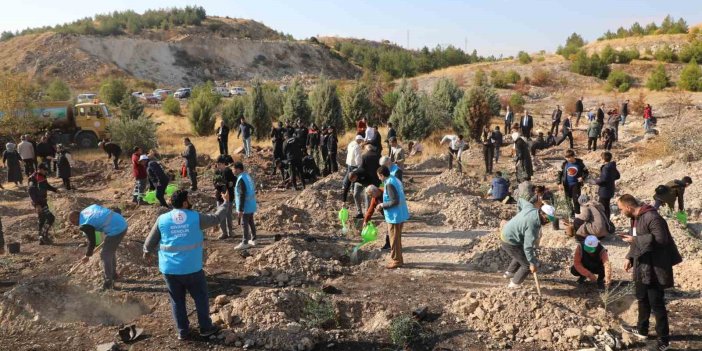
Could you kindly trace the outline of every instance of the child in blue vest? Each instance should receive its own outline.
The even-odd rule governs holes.
[[[391,248],[390,261],[386,267],[388,269],[397,269],[403,265],[401,237],[403,225],[409,218],[409,213],[402,183],[396,178],[390,175],[389,167],[381,166],[377,171],[377,175],[384,184],[383,201],[378,207],[383,210],[385,220],[390,228],[390,244]]]
[[[254,215],[257,209],[255,193],[255,187],[253,179],[248,173],[244,171],[244,165],[240,162],[234,163],[234,174],[238,177],[235,186],[235,210],[237,214],[239,223],[243,226],[243,239],[241,243],[234,248],[237,249],[245,249],[256,245],[256,228],[254,220]]]

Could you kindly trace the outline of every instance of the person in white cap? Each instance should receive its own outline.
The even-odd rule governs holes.
[[[362,146],[364,137],[360,135],[356,135],[355,139],[350,142],[347,147],[346,166],[346,173],[343,181],[344,183],[344,188],[346,185],[349,181],[349,174],[360,166],[362,159]]]
[[[555,219],[555,210],[553,206],[546,204],[537,203],[533,204],[524,199],[520,198],[519,203],[520,212],[507,223],[501,232],[502,248],[512,259],[504,275],[505,278],[510,279],[509,288],[517,288],[524,280],[530,272],[536,273],[539,265],[536,253],[536,244],[539,239],[541,226]]]
[[[379,165],[382,166],[386,166],[390,171],[390,175],[394,177],[395,177],[402,182],[403,178],[403,170],[396,163],[392,162],[390,157],[386,156],[382,156],[379,161]]]
[[[610,285],[611,281],[611,266],[609,261],[607,249],[602,246],[598,238],[593,235],[588,235],[582,243],[579,243],[574,252],[574,264],[570,269],[571,274],[578,277],[577,283],[581,284],[588,280],[592,282],[596,281],[599,288],[603,288]]]

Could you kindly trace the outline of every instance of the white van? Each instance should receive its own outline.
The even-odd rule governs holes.
[[[246,95],[247,94],[245,89],[242,87],[232,87],[234,88],[230,89],[230,94],[236,96]]]
[[[218,94],[224,97],[230,97],[231,95],[231,93],[229,89],[225,87],[215,87],[213,90],[213,92]]]

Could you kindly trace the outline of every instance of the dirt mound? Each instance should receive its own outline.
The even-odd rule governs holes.
[[[594,336],[601,333],[606,329],[599,326],[597,321],[587,317],[595,314],[583,303],[575,299],[569,299],[567,305],[550,299],[541,299],[536,294],[523,290],[519,291],[494,288],[487,290],[470,292],[447,308],[462,319],[473,328],[490,334],[491,339],[499,343],[498,347],[503,349],[508,348],[514,343],[533,343],[534,348],[540,347],[552,350],[575,350],[587,345],[581,344],[581,340],[588,336]]]
[[[501,220],[506,220],[512,217],[515,211],[513,205],[505,205],[501,203],[482,199],[476,196],[466,195],[464,196],[447,198],[440,202],[445,205],[439,213],[445,218],[444,222],[457,230],[472,230],[478,228],[494,228],[499,226]]]
[[[286,238],[266,247],[254,256],[247,258],[246,268],[257,273],[266,282],[277,284],[281,286],[290,285],[298,286],[305,282],[313,282],[347,273],[349,269],[342,262],[349,263],[349,258],[346,254],[343,246],[327,242],[308,242],[302,239]]]
[[[110,296],[88,293],[85,288],[70,284],[66,278],[46,280],[28,280],[21,283],[6,293],[0,301],[0,306],[8,303],[22,307],[22,315],[35,321],[44,320],[65,323],[81,322],[90,325],[119,325],[130,321],[149,311],[141,302],[131,299],[124,301],[114,301]]]
[[[425,200],[429,201],[436,200],[436,196],[445,195],[457,196],[464,195],[478,195],[480,192],[479,187],[475,181],[465,175],[452,170],[448,170],[426,181],[427,186],[422,188],[411,200]]]
[[[311,350],[315,344],[323,340],[326,336],[320,329],[303,327],[306,307],[312,299],[311,295],[302,290],[291,288],[283,289],[255,289],[244,298],[236,299],[223,306],[213,316],[216,323],[227,325],[234,334],[233,338],[243,345],[256,346],[274,350]]]
[[[121,243],[117,251],[117,270],[121,280],[128,279],[139,279],[153,275],[158,273],[153,263],[143,259],[143,243],[125,238]],[[99,252],[96,252],[86,264],[82,264],[72,272],[72,276],[77,277],[82,281],[88,281],[93,282],[95,286],[103,281],[103,270]]]
[[[407,166],[407,170],[418,171],[422,171],[442,168],[447,167],[448,163],[448,155],[441,155],[439,156],[433,156],[426,159],[418,163],[409,165]]]
[[[499,272],[505,270],[511,261],[510,257],[505,251],[501,249],[502,241],[499,236],[499,232],[492,232],[475,239],[466,245],[466,252],[463,256],[463,260],[468,266],[471,269],[487,272]],[[567,247],[544,247],[542,242],[542,246],[537,249],[537,256],[541,265],[538,272],[551,273],[569,267],[571,258],[572,250]]]
[[[283,204],[279,204],[272,207],[265,208],[257,213],[257,227],[264,231],[267,231],[277,233],[286,233],[303,231],[310,227],[312,223],[312,219],[308,211]]]

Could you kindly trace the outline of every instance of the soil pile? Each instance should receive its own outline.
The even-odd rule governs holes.
[[[117,251],[117,268],[120,280],[129,279],[140,279],[158,274],[156,267],[153,263],[143,259],[143,243],[133,240],[125,238],[121,243]],[[86,264],[81,264],[73,271],[72,276],[77,276],[80,280],[93,282],[94,287],[103,282],[103,271],[100,253],[96,252]]]
[[[407,170],[418,171],[422,171],[443,168],[448,166],[448,156],[443,154],[439,156],[433,156],[426,159],[418,163],[407,166]]]
[[[443,207],[439,213],[445,217],[444,223],[453,227],[456,230],[472,230],[478,228],[494,228],[499,226],[501,220],[506,220],[512,217],[515,211],[513,206],[483,199],[477,196],[466,195],[459,197],[445,198],[445,201],[436,201],[442,203]]]
[[[447,195],[455,196],[468,195],[480,195],[479,187],[473,179],[466,176],[465,175],[452,170],[451,171],[447,170],[440,174],[431,178],[426,182],[427,186],[422,188],[411,200],[416,200],[435,201],[437,197],[444,197]]]
[[[313,282],[347,273],[349,269],[341,262],[349,262],[349,258],[345,255],[343,246],[325,242],[307,242],[301,239],[286,238],[266,247],[260,251],[254,256],[247,258],[246,268],[257,273],[265,283],[276,284],[280,286],[290,285],[297,286],[307,282]]]
[[[569,300],[567,305],[547,299],[541,299],[535,293],[523,290],[507,290],[498,288],[477,292],[473,290],[447,308],[457,315],[473,328],[490,334],[490,338],[497,342],[499,348],[509,348],[514,343],[532,343],[534,348],[542,347],[551,350],[571,350],[592,346],[588,343],[583,343],[586,337],[592,337],[605,332],[605,328],[599,327],[597,322],[588,316],[594,315],[596,311],[588,310],[585,304],[573,299]]]
[[[231,340],[224,340],[228,343],[233,343],[238,346],[259,347],[275,350],[311,350],[315,344],[323,340],[326,335],[320,329],[304,327],[305,321],[305,310],[312,298],[307,292],[292,288],[282,289],[255,289],[244,298],[236,299],[222,306],[213,316],[213,320],[218,324],[227,326],[231,329],[223,334]]]
[[[308,211],[284,204],[280,204],[266,208],[257,213],[257,227],[264,231],[276,233],[288,233],[306,230],[313,224],[312,219]]]

